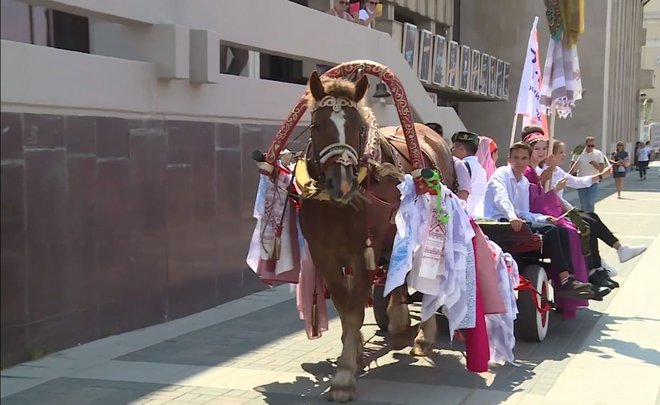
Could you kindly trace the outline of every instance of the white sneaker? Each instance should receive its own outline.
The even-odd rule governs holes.
[[[609,277],[613,277],[617,275],[618,273],[615,269],[608,264],[602,259],[601,260],[601,268],[607,272],[609,276]]]
[[[646,246],[634,246],[622,245],[617,251],[620,263],[623,263],[641,254],[646,250]]]

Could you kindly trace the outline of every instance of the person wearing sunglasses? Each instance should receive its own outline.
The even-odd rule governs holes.
[[[334,7],[327,11],[328,14],[341,18],[348,21],[354,22],[355,20],[348,11],[349,4],[349,0],[335,0]]]
[[[358,18],[358,23],[367,27],[372,28],[374,27],[375,20],[377,16],[377,11],[378,1],[374,0],[367,0],[363,2],[363,8],[359,11]]]
[[[583,151],[578,157],[569,172],[570,173],[577,172],[577,177],[582,177],[598,175],[605,169],[605,156],[600,150],[596,149],[596,142],[594,137],[587,137],[585,140],[585,147]],[[586,188],[578,189],[578,194],[582,211],[587,212],[595,212],[595,204],[599,187],[597,182]]]

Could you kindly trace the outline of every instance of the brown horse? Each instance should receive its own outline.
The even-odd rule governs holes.
[[[376,130],[372,112],[364,106],[363,99],[368,87],[366,75],[355,83],[340,79],[322,79],[313,71],[309,81],[308,101],[312,117],[311,144],[307,152],[307,163],[310,175],[327,194],[329,199],[306,198],[301,201],[300,223],[316,268],[321,272],[341,320],[343,349],[338,361],[338,369],[331,382],[329,399],[344,402],[356,398],[356,373],[362,369],[363,341],[361,331],[365,313],[365,304],[370,293],[372,284],[367,246],[371,245],[376,261],[389,258],[395,234],[395,227],[392,220],[401,198],[396,187],[403,173],[396,170],[384,171],[384,167],[401,168],[403,172],[411,172],[405,141],[395,127]],[[423,125],[415,124],[416,132],[428,159],[427,166],[439,168],[448,184],[453,184],[454,175],[451,154],[448,146],[438,134]],[[409,322],[406,288],[402,286],[392,292],[388,306],[389,330],[395,342],[395,348],[405,348]],[[435,318],[431,317],[420,329],[413,348],[413,354],[430,354],[435,338]],[[376,162],[365,163],[362,157],[367,145],[376,145],[382,156],[380,164]],[[359,166],[368,163],[369,173],[360,185],[358,180]],[[345,268],[353,269],[352,283],[348,283],[344,273]]]

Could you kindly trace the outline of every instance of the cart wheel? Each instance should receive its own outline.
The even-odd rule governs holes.
[[[529,291],[520,291],[517,302],[519,311],[515,325],[516,336],[523,340],[533,342],[542,342],[546,336],[548,328],[549,312],[542,313],[537,310],[532,297],[533,292]],[[543,306],[548,300],[548,277],[543,267],[536,264],[525,266],[521,273],[541,295],[538,302]]]
[[[383,296],[384,286],[380,285],[374,285],[372,290],[373,302],[373,309],[374,317],[379,328],[384,331],[387,331],[388,327],[389,321],[387,314],[388,298]]]

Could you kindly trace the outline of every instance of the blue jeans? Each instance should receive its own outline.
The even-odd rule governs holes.
[[[596,183],[587,188],[578,189],[578,193],[581,207],[582,210],[586,212],[595,212],[595,204],[598,193],[598,183]]]

